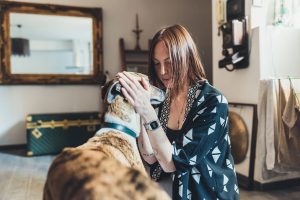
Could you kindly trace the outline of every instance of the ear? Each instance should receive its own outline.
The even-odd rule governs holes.
[[[123,96],[123,95],[121,91],[121,83],[120,85],[119,81],[115,81],[117,82],[114,82],[108,90],[107,95],[107,102],[110,103],[114,100],[117,95],[119,95]]]
[[[151,94],[150,99],[152,105],[158,105],[162,103],[165,99],[166,96],[164,91],[152,85],[150,85],[151,90]]]
[[[107,95],[107,92],[109,88],[113,83],[114,80],[111,80],[105,84],[103,84],[105,85],[101,87],[101,97],[103,101],[106,97]]]

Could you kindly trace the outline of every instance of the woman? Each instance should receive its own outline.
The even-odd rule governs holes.
[[[234,167],[234,163],[230,151],[230,142],[228,134],[228,104],[225,97],[205,79],[205,75],[195,43],[186,29],[180,25],[176,25],[162,29],[157,32],[152,41],[152,45],[150,49],[150,56],[149,77],[153,84],[166,90],[166,100],[158,109],[158,115],[150,103],[149,96],[149,86],[143,78],[140,83],[135,80],[126,72],[118,73],[119,80],[122,85],[122,91],[125,97],[135,108],[142,118],[144,127],[138,141],[141,154],[145,161],[151,164],[151,177],[157,180],[166,173],[173,173],[173,199],[239,199],[239,194]]]

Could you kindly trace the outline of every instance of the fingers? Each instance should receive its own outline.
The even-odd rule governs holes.
[[[141,78],[141,79],[134,76],[127,72],[122,72],[117,74],[117,76],[120,78],[118,79],[122,86],[122,88],[121,90],[124,96],[128,101],[130,103],[131,103],[134,107],[137,102],[135,101],[139,101],[145,97],[145,95],[147,96],[150,87],[148,82],[145,78]]]
[[[119,79],[119,80],[123,79],[123,83],[127,83],[125,84],[131,87],[131,89],[135,90],[137,88],[133,79],[124,72],[123,73],[119,73],[120,78]]]
[[[146,79],[142,77],[141,80],[142,85],[144,89],[149,90],[150,86],[148,82],[149,81],[144,80]]]
[[[130,96],[125,88],[121,88],[121,90],[125,98],[126,100],[127,98],[127,100],[130,104],[134,106],[134,101],[132,97]]]
[[[122,88],[121,90],[124,96],[128,101],[130,103],[133,105],[134,105],[135,99],[138,92],[137,89],[135,81],[134,83],[131,77],[126,76],[124,72],[120,73],[118,73],[119,79],[120,84],[121,82]]]
[[[125,88],[127,94],[131,96],[132,98],[134,97],[136,93],[128,83],[127,85],[127,82],[122,78],[119,79],[119,80],[122,86],[122,93]]]
[[[119,80],[121,82],[122,86],[126,88],[127,89],[129,88],[132,89],[127,91],[131,94],[137,93],[144,88],[136,77],[131,75],[130,73],[126,72],[121,72],[123,73],[118,73],[119,77],[120,77]]]
[[[125,71],[123,73],[128,79],[129,80],[133,82],[131,83],[135,83],[134,84],[137,89],[142,89],[143,87],[141,85],[140,80],[142,79],[135,77],[137,76],[134,76],[129,73]]]

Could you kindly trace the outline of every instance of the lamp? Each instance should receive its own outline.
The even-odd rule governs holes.
[[[16,38],[11,38],[11,53],[12,55],[23,56],[30,56],[29,40],[24,38],[18,37],[14,37]],[[18,23],[17,27],[20,28],[23,26],[19,24]]]
[[[12,55],[23,56],[29,56],[30,54],[29,45],[29,41],[28,39],[20,38],[11,38],[11,53]]]

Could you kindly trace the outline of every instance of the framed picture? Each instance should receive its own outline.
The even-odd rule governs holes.
[[[257,104],[233,103],[229,103],[229,133],[231,141],[231,148],[238,180],[240,186],[249,189],[253,189],[254,179],[255,155],[256,146],[257,124]]]

